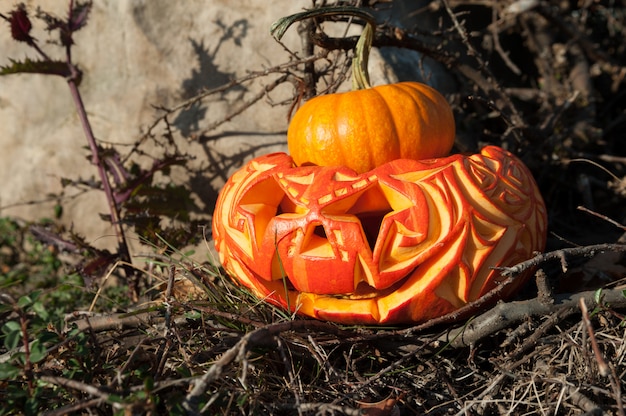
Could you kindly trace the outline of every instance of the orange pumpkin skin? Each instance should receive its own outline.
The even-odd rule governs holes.
[[[545,205],[530,172],[516,157],[500,148],[489,146],[474,156],[456,155],[444,158],[420,161],[403,159],[390,162],[361,175],[345,167],[294,166],[292,158],[282,152],[253,159],[231,177],[219,195],[213,221],[213,237],[224,268],[236,279],[261,298],[311,317],[343,323],[376,324],[417,323],[451,312],[480,297],[497,285],[501,278],[495,267],[511,266],[529,258],[545,246],[547,222]],[[520,276],[508,289],[509,294],[525,282],[526,276]]]
[[[432,87],[416,82],[403,82],[348,92],[318,96],[305,103],[294,115],[288,129],[288,144],[289,152],[297,166],[310,164],[322,166],[346,166],[362,174],[382,164],[398,159],[412,159],[417,160],[447,156],[455,141],[455,124],[452,111],[446,99]]]

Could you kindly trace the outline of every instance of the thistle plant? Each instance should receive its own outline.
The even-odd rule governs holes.
[[[76,33],[86,26],[92,9],[93,1],[79,1],[69,0],[66,17],[58,17],[37,7],[34,17],[43,22],[46,30],[53,39],[44,46],[63,48],[65,59],[54,59],[31,33],[33,28],[30,12],[24,4],[19,4],[6,14],[0,13],[0,18],[8,22],[13,40],[26,43],[37,55],[20,60],[10,59],[8,65],[0,66],[0,75],[27,74],[39,74],[63,77],[66,81],[88,145],[90,161],[97,171],[99,182],[86,184],[105,193],[109,213],[100,216],[111,224],[117,237],[115,253],[96,249],[77,236],[72,236],[74,241],[68,242],[54,235],[38,233],[46,242],[65,250],[78,251],[86,249],[90,253],[91,261],[83,261],[80,270],[86,275],[95,275],[118,261],[127,278],[138,277],[136,270],[132,267],[127,234],[124,226],[133,226],[140,237],[151,243],[157,242],[163,237],[175,245],[185,245],[192,237],[178,225],[168,227],[161,224],[161,218],[178,220],[188,226],[198,224],[190,220],[188,211],[196,206],[189,196],[190,192],[183,186],[170,185],[162,186],[153,184],[155,173],[161,172],[166,175],[172,165],[184,165],[189,159],[177,149],[166,149],[165,156],[155,157],[151,167],[143,168],[133,162],[131,156],[133,152],[141,156],[147,155],[138,149],[139,144],[135,144],[129,154],[123,156],[114,148],[100,146],[92,127],[80,91],[80,86],[83,74],[79,66],[74,62],[72,52]],[[62,179],[62,185],[85,185],[85,181]],[[130,279],[133,295],[137,294],[137,279]]]
[[[72,59],[72,46],[74,42],[74,34],[86,25],[92,5],[92,1],[82,2],[75,2],[71,0],[69,4],[69,10],[66,18],[62,19],[42,11],[37,10],[37,16],[45,21],[47,32],[57,32],[60,44],[65,50],[65,61],[51,59],[39,45],[37,41],[31,34],[32,24],[27,10],[23,3],[18,5],[7,16],[0,14],[0,16],[10,24],[11,34],[14,40],[24,42],[35,50],[38,55],[38,59],[26,59],[22,61],[11,60],[11,65],[0,68],[0,75],[24,73],[34,73],[60,76],[66,79],[71,94],[91,153],[91,162],[96,168],[101,181],[101,185],[107,199],[111,223],[115,230],[118,247],[118,253],[121,260],[130,263],[130,257],[125,233],[120,220],[120,208],[107,173],[107,167],[101,156],[102,152],[95,138],[79,89],[82,73]]]

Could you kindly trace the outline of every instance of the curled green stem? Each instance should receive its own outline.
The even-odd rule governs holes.
[[[368,70],[367,71],[370,49],[371,51],[376,24],[374,16],[360,8],[349,6],[337,6],[335,7],[327,7],[306,11],[281,18],[273,24],[270,29],[270,33],[276,40],[280,41],[286,31],[292,24],[306,19],[339,15],[356,17],[362,19],[366,23],[355,48],[355,53],[352,64],[352,84],[354,90],[369,88],[370,84]]]

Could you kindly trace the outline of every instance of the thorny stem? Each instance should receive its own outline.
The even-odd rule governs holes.
[[[275,39],[279,41],[290,26],[294,23],[303,20],[312,18],[341,15],[346,16],[351,16],[363,19],[365,22],[365,26],[355,48],[355,53],[352,64],[352,84],[354,90],[370,88],[369,74],[367,69],[368,65],[369,55],[372,46],[376,24],[375,17],[360,8],[349,6],[339,6],[335,7],[325,7],[291,15],[280,19],[273,24],[270,29],[270,33]]]
[[[33,380],[33,366],[32,366],[30,349],[28,331],[28,320],[24,312],[20,309],[16,311],[19,313],[20,321],[20,327],[22,334],[22,339],[24,351],[24,372],[26,377],[29,390],[29,393],[32,394],[35,388]],[[17,309],[17,304],[14,305],[14,310]]]
[[[107,175],[105,164],[100,158],[99,149],[89,121],[83,101],[76,81],[80,78],[80,72],[76,66],[72,63],[71,46],[72,42],[68,42],[65,46],[66,56],[66,64],[69,71],[69,75],[66,79],[80,120],[92,155],[91,160],[92,164],[96,166],[102,183],[103,190],[106,196],[111,217],[111,223],[115,229],[118,245],[118,253],[124,263],[130,263],[130,255],[125,234],[120,219],[120,210],[115,200],[112,188]],[[29,43],[40,55],[45,61],[51,61],[50,57],[34,41]],[[68,20],[71,17],[74,4],[73,0],[69,2]],[[125,267],[126,275],[130,276],[132,272],[132,267]]]
[[[29,395],[33,393],[35,387],[34,383],[33,370],[31,359],[30,345],[28,327],[28,318],[25,312],[9,294],[4,293],[0,293],[0,303],[10,304],[14,313],[16,313],[19,317],[19,324],[21,333],[22,347],[24,354],[24,366],[23,368],[28,387]]]
[[[75,66],[70,61],[71,57],[68,53],[68,66],[71,72],[71,76],[67,78],[68,85],[78,113],[90,150],[92,154],[91,161],[97,168],[107,200],[111,217],[111,223],[115,229],[118,242],[120,256],[122,260],[130,262],[130,257],[124,231],[120,219],[120,211],[115,201],[112,190],[103,161],[100,159],[98,146],[86,113],[85,107],[76,82],[79,73]]]

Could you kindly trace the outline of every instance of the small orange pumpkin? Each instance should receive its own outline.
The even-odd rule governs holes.
[[[444,158],[419,161],[404,159],[392,161],[362,174],[346,167],[295,166],[293,159],[285,153],[265,155],[250,161],[230,178],[219,195],[213,219],[213,235],[222,265],[237,280],[258,296],[276,304],[311,317],[345,323],[380,324],[420,322],[448,313],[482,296],[501,281],[500,273],[494,267],[510,266],[527,259],[545,247],[547,222],[545,205],[530,172],[515,156],[498,147],[490,146],[472,156],[456,155]],[[509,293],[526,281],[521,275],[508,289]]]
[[[455,141],[455,124],[452,111],[446,99],[432,87],[416,82],[404,82],[342,93],[319,96],[308,101],[294,114],[288,129],[288,147],[296,165],[346,166],[361,174],[385,163],[398,159],[425,159],[447,156]]]
[[[296,165],[345,166],[359,173],[363,173],[383,164],[398,159],[412,159],[417,160],[447,156],[455,141],[455,123],[452,110],[445,98],[433,88],[419,82],[407,82],[371,87],[367,70],[369,53],[373,42],[375,21],[373,17],[359,8],[347,6],[339,6],[310,10],[280,19],[271,27],[271,33],[279,40],[290,25],[297,21],[314,17],[334,15],[350,15],[364,20],[366,24],[356,45],[352,65],[353,91],[314,97],[299,108],[290,122],[287,135],[289,152]]]

